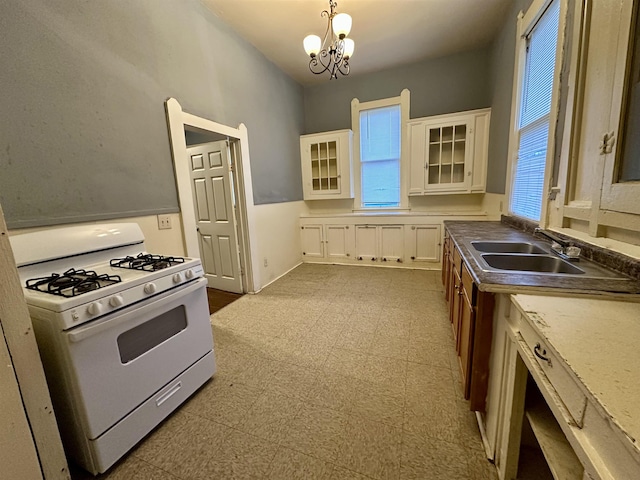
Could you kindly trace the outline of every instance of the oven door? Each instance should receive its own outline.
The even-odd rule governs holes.
[[[191,283],[174,289],[102,318],[63,333],[68,354],[67,358],[74,384],[74,394],[73,405],[82,412],[88,438],[95,439],[206,354],[212,350],[213,343],[206,292],[206,279],[201,278]]]

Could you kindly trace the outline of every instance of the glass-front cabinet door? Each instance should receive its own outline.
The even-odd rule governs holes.
[[[312,181],[311,188],[314,193],[328,192],[340,194],[340,176],[338,170],[337,148],[338,144],[338,140],[330,140],[332,141],[313,143],[310,146],[310,155],[312,174]]]
[[[353,185],[351,172],[352,130],[343,130],[334,132],[306,135],[301,136],[301,155],[303,182],[303,192],[305,200],[336,198],[353,198]]]
[[[456,187],[465,189],[469,179],[466,171],[467,159],[469,150],[467,144],[467,136],[470,129],[470,122],[466,121],[451,125],[427,127],[428,148],[427,153],[427,162],[425,175],[425,189],[436,189],[441,186],[449,190]]]

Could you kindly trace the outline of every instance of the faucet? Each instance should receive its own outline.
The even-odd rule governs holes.
[[[576,261],[579,261],[580,250],[578,247],[574,247],[571,242],[563,240],[556,236],[538,227],[534,229],[534,235],[538,235],[544,237],[552,242],[550,250],[562,258],[569,260]]]

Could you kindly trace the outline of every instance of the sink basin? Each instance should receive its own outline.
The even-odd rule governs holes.
[[[554,256],[536,254],[502,254],[486,253],[481,255],[482,259],[491,267],[495,269],[526,272],[566,274],[585,274],[583,270],[566,261]]]
[[[471,244],[475,249],[481,252],[494,253],[511,253],[534,254],[547,254],[548,252],[544,249],[536,245],[526,242],[515,242],[493,241],[472,241]]]

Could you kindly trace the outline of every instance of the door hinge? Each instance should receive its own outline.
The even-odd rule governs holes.
[[[600,156],[611,153],[615,142],[615,136],[614,131],[610,131],[612,132],[607,132],[603,134],[602,139],[599,145]]]
[[[229,140],[225,140],[226,146],[229,147],[230,147],[230,143]]]

